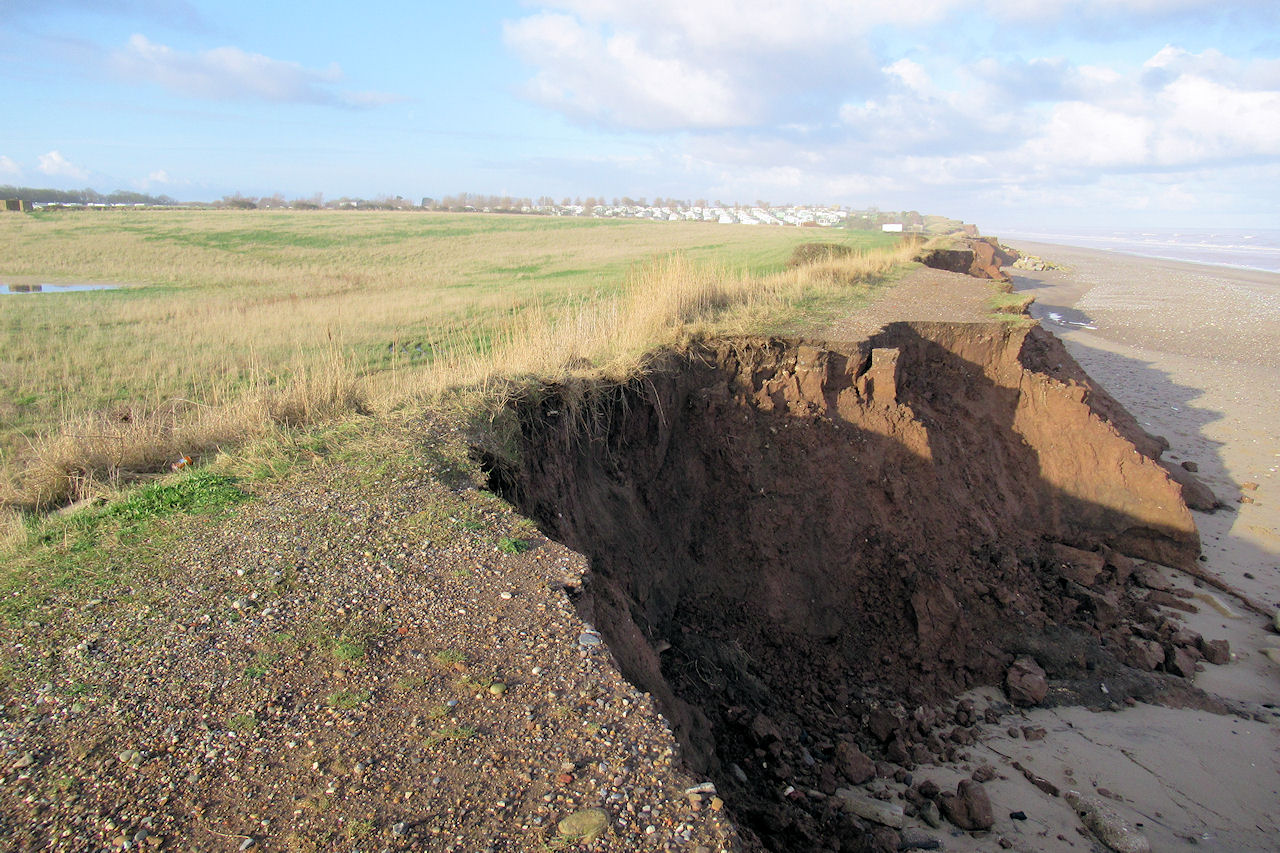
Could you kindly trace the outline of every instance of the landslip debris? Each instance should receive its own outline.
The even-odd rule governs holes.
[[[1227,646],[1185,629],[1166,608],[1194,606],[1171,592],[1156,564],[1194,572],[1200,544],[1194,521],[1160,456],[1167,447],[1084,374],[1054,337],[1038,327],[995,324],[895,323],[861,343],[833,344],[744,338],[706,341],[658,356],[646,377],[623,385],[548,386],[513,405],[520,451],[515,459],[485,455],[492,485],[551,535],[590,558],[592,567],[574,601],[630,680],[655,697],[678,734],[688,766],[711,778],[750,842],[775,851],[889,844],[903,817],[934,825],[940,812],[965,830],[990,827],[991,806],[977,777],[945,795],[911,775],[920,764],[960,759],[988,725],[1009,726],[1010,703],[981,708],[950,698],[974,684],[1005,684],[1011,702],[1022,706],[1080,703],[1104,709],[1163,696],[1213,705],[1189,684],[1199,662],[1230,660]]]

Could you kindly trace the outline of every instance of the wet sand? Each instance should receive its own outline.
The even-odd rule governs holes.
[[[1203,567],[1254,600],[1280,606],[1280,275],[1132,257],[1099,251],[1023,243],[1014,248],[1070,267],[1070,271],[1014,272],[1016,289],[1036,294],[1032,314],[1064,341],[1075,359],[1153,434],[1166,436],[1171,446],[1165,458],[1193,462],[1224,506],[1213,513],[1194,512],[1203,542]],[[1063,798],[1050,796],[1030,785],[1012,765],[1013,760],[1060,788],[1098,796],[1131,823],[1139,824],[1154,850],[1280,850],[1280,665],[1260,653],[1280,644],[1267,619],[1248,610],[1241,601],[1224,595],[1231,617],[1198,599],[1199,613],[1183,617],[1187,626],[1210,639],[1229,639],[1234,660],[1224,667],[1204,664],[1194,683],[1248,711],[1252,718],[1142,705],[1114,713],[1072,708],[1029,712],[1027,724],[1045,727],[1046,739],[1032,743],[999,732],[972,751],[973,764],[988,761],[1002,777],[988,784],[997,816],[996,831],[1020,850],[1090,850],[1093,842]],[[947,838],[948,849],[990,849],[992,839]],[[1190,577],[1170,572],[1175,585],[1202,593]],[[941,785],[951,780],[947,770],[934,774]],[[1010,819],[1019,810],[1027,820]]]

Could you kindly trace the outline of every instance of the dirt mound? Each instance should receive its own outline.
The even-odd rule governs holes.
[[[1048,701],[1072,698],[1065,686],[1089,668],[1124,673],[1110,699],[1156,694],[1168,678],[1125,666],[1168,646],[1167,660],[1196,638],[1178,637],[1132,585],[1133,557],[1189,566],[1200,550],[1194,522],[1157,458],[1162,446],[1083,373],[1054,337],[1034,326],[900,323],[858,344],[828,347],[778,340],[721,340],[665,355],[652,373],[629,385],[588,389],[585,403],[557,386],[517,405],[522,448],[516,465],[489,460],[494,486],[553,536],[592,559],[578,605],[606,637],[626,676],[659,699],[680,735],[688,763],[713,777],[744,827],[769,849],[857,849],[867,838],[866,826],[832,805],[837,779],[852,781],[877,757],[907,767],[932,756],[951,757],[968,736],[946,730],[981,721],[981,712],[927,710],[974,683],[1000,683],[1017,656],[1038,658],[1049,680]]]
[[[1011,265],[1019,257],[1016,251],[1000,245],[996,238],[962,237],[950,237],[942,244],[927,244],[917,256],[916,260],[932,268],[965,274],[974,277],[1006,282],[1011,280],[1001,267]]]

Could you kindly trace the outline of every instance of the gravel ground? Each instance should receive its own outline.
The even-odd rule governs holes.
[[[505,851],[570,847],[596,850],[735,849],[737,836],[716,799],[695,810],[685,790],[699,782],[681,771],[674,737],[652,703],[620,676],[604,643],[577,616],[568,598],[586,568],[583,558],[543,538],[495,497],[469,486],[447,487],[420,460],[407,433],[393,437],[378,475],[366,465],[328,461],[259,490],[255,500],[222,519],[192,519],[146,580],[87,602],[70,596],[58,603],[56,629],[35,622],[0,633],[9,671],[38,675],[6,678],[0,730],[0,835],[20,850],[190,849]],[[587,808],[602,808],[609,826],[595,842],[566,840],[557,822]]]

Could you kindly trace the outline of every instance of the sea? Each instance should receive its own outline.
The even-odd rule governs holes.
[[[1158,229],[1061,228],[1050,230],[1003,229],[994,232],[1000,239],[1011,243],[1021,240],[1111,251],[1131,255],[1280,273],[1280,229]]]

